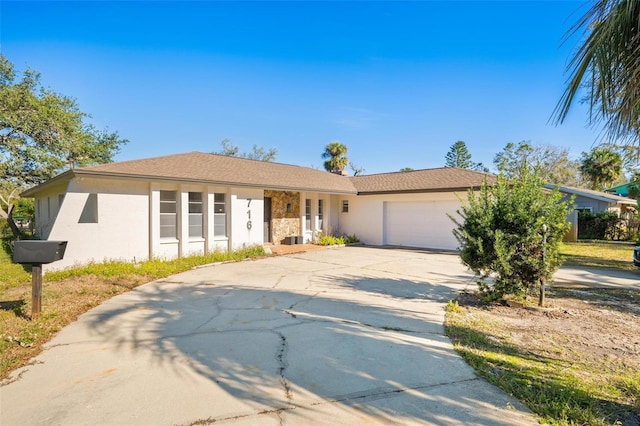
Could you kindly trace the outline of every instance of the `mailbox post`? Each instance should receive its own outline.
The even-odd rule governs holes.
[[[31,264],[32,268],[32,313],[31,318],[36,319],[41,314],[42,298],[42,264],[50,263],[62,259],[66,249],[67,241],[20,240],[14,243],[13,256],[13,262],[21,264]]]

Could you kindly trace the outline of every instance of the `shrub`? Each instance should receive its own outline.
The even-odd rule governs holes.
[[[359,240],[356,235],[339,235],[335,236],[319,232],[315,244],[320,245],[326,246],[331,245],[340,245],[351,244],[359,242]]]
[[[506,295],[524,296],[543,280],[549,280],[560,265],[559,249],[562,239],[569,226],[566,218],[573,208],[572,201],[562,201],[562,195],[556,187],[553,191],[545,191],[542,180],[537,172],[533,173],[527,167],[523,167],[518,176],[511,181],[501,174],[494,185],[489,185],[485,179],[478,193],[469,190],[468,199],[457,212],[462,220],[451,217],[457,226],[453,232],[460,245],[460,255],[463,263],[475,272],[481,293],[489,300],[496,300]]]
[[[622,219],[614,212],[600,212],[593,214],[588,211],[579,211],[578,220],[578,239],[608,240],[619,240],[626,239],[628,234],[626,221]]]

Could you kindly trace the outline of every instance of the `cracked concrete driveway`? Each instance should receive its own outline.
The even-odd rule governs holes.
[[[455,254],[362,247],[346,247],[202,268],[154,282],[112,299],[82,316],[79,320],[62,330],[32,365],[15,373],[16,380],[0,388],[1,425],[45,424],[50,425],[169,425],[194,423],[320,425],[389,424],[538,424],[516,400],[479,378],[453,350],[450,342],[443,334],[443,306],[460,289],[474,284]]]

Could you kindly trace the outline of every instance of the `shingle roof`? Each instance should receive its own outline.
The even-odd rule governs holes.
[[[403,172],[398,172],[350,177],[359,194],[367,194],[425,192],[441,192],[455,190],[459,191],[479,187],[486,177],[489,183],[494,183],[497,178],[493,175],[466,169],[450,167],[430,169]]]
[[[633,205],[637,204],[637,200],[633,199],[603,192],[583,188],[579,188],[567,186],[559,186],[559,190],[564,193],[582,196],[594,199],[605,202],[623,204],[629,205]],[[544,186],[550,189],[554,187],[551,183]]]
[[[197,152],[187,153],[98,165],[70,170],[43,184],[25,191],[22,196],[33,196],[44,188],[70,179],[75,176],[114,177],[132,179],[161,180],[250,187],[259,187],[267,189],[303,191],[345,194],[363,194],[405,192],[440,192],[479,187],[486,175],[491,183],[495,180],[495,176],[469,170],[456,168],[444,168],[348,177],[306,167]]]
[[[328,172],[305,167],[198,152],[189,153],[113,163],[75,169],[75,174],[82,175],[88,174],[162,179],[242,186],[258,186],[270,189],[312,191],[338,193],[355,193],[355,189],[348,179]]]

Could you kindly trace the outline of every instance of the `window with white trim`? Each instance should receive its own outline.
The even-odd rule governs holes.
[[[177,238],[177,195],[176,191],[168,191],[160,190],[160,238]]]
[[[324,210],[323,206],[324,204],[322,199],[319,199],[318,202],[318,229],[322,231],[324,229],[323,226],[323,218]]]
[[[214,196],[214,237],[227,237],[227,228],[226,224],[227,220],[226,207],[226,197],[224,193],[215,193]]]
[[[188,204],[189,226],[189,238],[203,238],[203,194],[200,192],[188,192]]]
[[[311,230],[311,199],[305,199],[305,229],[307,230]]]
[[[349,209],[349,204],[348,200],[342,200],[342,213],[348,213]]]

